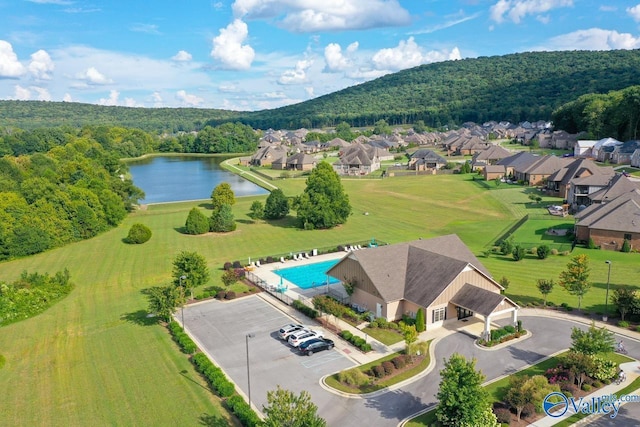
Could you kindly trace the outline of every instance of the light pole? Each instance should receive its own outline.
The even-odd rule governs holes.
[[[245,337],[246,341],[246,348],[247,370],[248,392],[248,399],[249,407],[251,407],[251,396],[250,375],[250,371],[249,350],[249,338],[252,338],[256,335],[253,333],[247,333]]]
[[[612,262],[610,260],[606,260],[605,263],[608,264],[608,269],[607,284],[605,300],[605,313],[603,317],[603,321],[607,321],[608,319],[608,297],[610,281],[611,266]]]
[[[184,313],[184,297],[185,299],[184,293],[184,289],[183,282],[187,277],[183,275],[179,277],[180,288],[181,290],[181,312],[182,324],[183,330],[185,330]]]

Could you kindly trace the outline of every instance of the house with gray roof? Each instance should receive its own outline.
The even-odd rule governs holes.
[[[351,145],[341,150],[339,154],[339,159],[332,164],[334,171],[340,175],[365,175],[380,169],[380,156],[379,158],[380,149],[368,144],[352,143]],[[385,150],[383,152],[389,152]]]
[[[474,154],[471,162],[473,170],[479,170],[488,165],[495,165],[499,161],[514,154],[499,145],[492,144],[484,150],[478,152]]]
[[[640,141],[638,140],[625,141],[622,145],[616,146],[615,147],[611,154],[611,162],[618,164],[631,164],[631,157],[635,151],[635,150],[640,149]]]
[[[252,157],[251,155],[250,164],[256,166],[271,166],[275,160],[276,161],[282,158],[286,158],[287,154],[287,148],[279,145],[270,145],[265,147],[259,148],[256,153]]]
[[[425,149],[420,149],[413,153],[408,163],[408,168],[414,170],[421,171],[430,169],[437,170],[441,168],[447,164],[446,159],[438,154],[431,150]]]
[[[624,240],[628,240],[634,250],[640,247],[640,189],[636,188],[619,196],[607,203],[591,205],[575,215],[576,222],[575,226],[576,240],[585,242],[591,239],[602,249],[619,251],[622,247]]]
[[[633,153],[630,160],[630,165],[634,167],[640,168],[640,149],[636,149]]]
[[[547,178],[564,167],[571,160],[555,156],[538,156],[532,163],[524,164],[520,166],[514,167],[514,175],[516,180],[524,182],[527,185],[542,185]]]
[[[297,153],[287,157],[283,157],[273,162],[272,167],[274,169],[281,170],[285,170],[308,171],[313,169],[317,164],[317,159],[313,156],[309,155],[305,153]]]
[[[516,323],[519,306],[501,293],[503,287],[492,278],[489,272],[473,254],[457,235],[447,235],[430,239],[364,249],[350,252],[328,271],[328,275],[355,287],[350,301],[369,310],[375,315],[391,321],[400,319],[404,314],[413,318],[421,307],[425,312],[427,330],[440,327],[446,323],[473,316],[481,318],[485,321],[485,335],[489,333],[491,319],[510,315],[512,321]]]
[[[547,193],[552,196],[568,200],[571,181],[576,179],[583,178],[590,176],[599,175],[604,176],[599,180],[597,179],[589,182],[601,182],[610,180],[615,174],[613,168],[609,167],[601,167],[597,165],[591,160],[578,158],[571,160],[562,168],[548,177],[545,189]]]

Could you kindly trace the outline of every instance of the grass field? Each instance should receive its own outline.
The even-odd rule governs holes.
[[[212,394],[204,388],[187,359],[179,353],[164,329],[146,319],[146,303],[142,290],[169,282],[173,258],[181,250],[196,251],[205,257],[212,272],[211,284],[218,284],[224,262],[341,244],[373,238],[393,243],[457,232],[477,255],[507,226],[518,219],[497,193],[520,191],[524,189],[488,190],[473,183],[466,175],[402,177],[378,180],[343,180],[353,206],[353,213],[347,224],[331,230],[303,231],[295,228],[293,217],[271,223],[251,221],[247,214],[253,200],[265,200],[266,196],[241,198],[233,207],[239,225],[235,232],[222,235],[187,236],[179,232],[194,202],[154,205],[130,215],[121,226],[90,240],[76,243],[38,255],[0,264],[0,280],[12,281],[24,270],[52,273],[68,267],[76,287],[68,297],[38,317],[4,327],[0,331],[0,352],[7,360],[0,372],[2,424],[68,426],[103,425],[211,425],[226,413]],[[534,280],[541,276],[555,279],[568,261],[568,257],[556,256],[543,261],[528,258],[517,263],[500,255],[480,259],[497,278],[506,275],[512,282],[507,294],[520,303],[540,299]],[[607,258],[612,260],[612,286],[634,283],[640,269],[638,255],[576,249],[588,253],[592,261],[592,279],[596,282],[582,303],[590,310],[603,310]],[[124,245],[122,241],[133,222],[145,223],[153,232],[152,240],[141,246]],[[289,197],[298,194],[304,189],[304,178],[275,181]],[[549,301],[575,303],[574,299],[558,288],[549,295]]]

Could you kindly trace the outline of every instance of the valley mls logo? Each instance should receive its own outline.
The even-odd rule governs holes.
[[[593,397],[589,399],[580,398],[576,400],[574,397],[566,397],[563,393],[557,392],[552,392],[545,397],[543,401],[543,409],[546,415],[555,418],[562,417],[571,408],[573,413],[594,414],[608,414],[613,420],[617,415],[622,402],[614,394],[598,397]]]

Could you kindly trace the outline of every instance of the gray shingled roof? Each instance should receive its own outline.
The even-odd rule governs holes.
[[[615,173],[612,167],[598,167],[593,161],[586,159],[575,159],[561,169],[549,176],[548,181],[559,182],[566,185],[567,184],[574,179],[578,179],[587,172],[592,176],[605,176],[610,179]]]
[[[382,297],[386,301],[394,301],[406,299],[426,307],[430,305],[467,266],[471,265],[487,276],[492,277],[488,271],[473,254],[457,235],[447,235],[436,238],[389,245],[353,252],[344,257],[352,259],[358,262]],[[332,271],[339,265],[341,261],[326,273],[332,276]]]
[[[577,226],[586,226],[593,229],[607,230],[632,233],[640,233],[640,190],[636,189],[624,194],[605,204],[592,205],[574,216],[578,219]]]
[[[605,203],[615,199],[621,195],[629,192],[635,189],[640,189],[640,182],[631,179],[621,174],[617,174],[609,182],[608,186],[589,195],[589,199],[595,202]]]
[[[451,303],[474,312],[483,316],[487,316],[490,314],[504,302],[506,298],[504,295],[486,290],[467,283],[461,288],[451,300]]]

